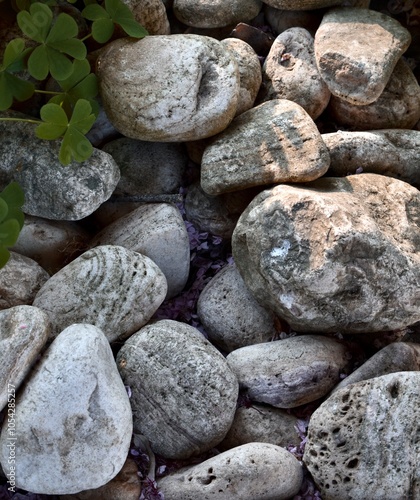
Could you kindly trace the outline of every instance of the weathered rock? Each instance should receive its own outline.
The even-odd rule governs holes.
[[[99,84],[104,107],[112,123],[125,136],[141,140],[171,142],[197,140],[217,134],[226,128],[233,118],[236,112],[239,93],[239,71],[236,63],[230,54],[218,41],[206,36],[180,34],[168,36],[149,36],[137,41],[130,39],[120,39],[108,45],[99,58],[98,63]]]
[[[333,96],[328,107],[328,113],[337,125],[352,130],[369,130],[395,128],[412,129],[420,118],[420,87],[409,65],[401,58],[397,64],[383,92],[373,103],[363,106],[355,105],[337,97]]]
[[[420,188],[419,172],[420,168],[420,159],[418,153],[420,145],[420,131],[410,130],[389,129],[385,130],[363,132],[339,131],[335,133],[323,134],[322,137],[329,151],[331,160],[329,174],[336,176],[344,176],[361,172],[381,174],[399,179]]]
[[[166,498],[173,500],[197,499],[204,500],[241,500],[245,498],[251,498],[255,500],[286,500],[292,498],[299,491],[303,478],[302,468],[298,461],[291,453],[284,449],[268,443],[249,443],[222,453],[199,464],[191,467],[182,469],[159,480],[158,485]]]
[[[303,186],[280,185],[259,194],[241,216],[233,234],[232,245],[235,262],[246,284],[260,303],[271,308],[297,331],[310,332],[324,332],[361,333],[399,329],[414,323],[420,319],[418,283],[420,276],[420,230],[418,225],[419,215],[420,192],[408,184],[389,177],[372,174],[362,174],[341,178],[323,178]]]
[[[420,372],[398,372],[351,385],[335,393],[318,408],[310,419],[307,442],[303,459],[321,492],[322,498],[326,500],[346,499],[357,500],[364,498],[375,500],[416,498],[419,493],[419,433],[418,426],[420,402],[419,394]]]
[[[174,0],[173,7],[175,16],[183,23],[190,26],[205,28],[216,28],[231,25],[243,21],[248,21],[257,16],[263,3],[259,0],[205,0],[198,2],[194,0]]]
[[[197,313],[211,342],[229,352],[244,346],[266,342],[273,339],[277,333],[276,317],[272,312],[260,306],[246,286],[235,265],[224,268],[208,283],[201,293],[197,305]]]
[[[13,180],[19,183],[25,194],[25,202],[23,209],[26,214],[57,220],[78,220],[86,217],[96,210],[101,204],[110,197],[117,184],[120,177],[119,169],[111,156],[99,150],[94,149],[92,156],[82,163],[71,162],[68,166],[61,165],[58,158],[61,145],[59,141],[46,141],[37,138],[33,132],[33,125],[21,122],[8,122],[0,121],[0,184],[2,188]]]
[[[296,429],[298,422],[298,418],[290,414],[286,410],[255,404],[250,407],[239,407],[236,412],[232,425],[224,440],[217,446],[218,450],[224,451],[247,443],[258,442],[263,442],[270,443],[285,448],[289,445],[299,446],[301,440]]]
[[[340,380],[340,374],[348,370],[351,355],[347,346],[331,338],[315,335],[305,335],[277,341],[247,346],[231,352],[226,358],[229,365],[237,377],[241,387],[246,389],[251,400],[266,403],[278,408],[293,408],[316,400],[327,394]]]
[[[15,393],[29,371],[37,356],[47,341],[50,327],[48,317],[44,312],[37,308],[23,305],[10,308],[0,312],[0,357],[1,361],[0,366],[0,411],[5,407],[11,394],[15,395]]]
[[[408,47],[411,40],[410,33],[395,19],[373,10],[356,8],[336,8],[328,11],[324,16],[320,26],[315,35],[315,54],[319,70],[322,77],[328,86],[332,94],[356,105],[366,105],[372,103],[380,96],[388,82],[397,62]]]
[[[210,450],[224,438],[233,420],[238,393],[238,382],[222,355],[204,337],[198,330],[186,324],[170,320],[162,320],[145,327],[130,337],[118,353],[117,362],[124,383],[132,389],[131,403],[134,417],[134,429],[148,439],[154,452],[168,458],[184,458]]]
[[[182,291],[188,279],[190,263],[190,251],[188,234],[179,209],[173,205],[161,203],[143,205],[112,223],[95,236],[91,243],[91,247],[102,245],[118,245],[148,257],[156,264],[166,277],[167,285],[166,299],[172,297]]]
[[[319,9],[327,7],[343,5],[346,6],[363,6],[367,7],[369,4],[369,0],[263,0],[265,4],[269,5],[277,9],[292,10],[302,10]]]
[[[204,191],[212,195],[238,190],[260,185],[284,182],[304,182],[316,179],[327,171],[329,164],[329,155],[314,122],[302,107],[291,101],[283,99],[274,99],[253,108],[236,117],[232,124],[207,147],[204,153],[201,166],[201,184]]]
[[[264,11],[265,19],[267,23],[275,34],[280,34],[288,29],[298,27],[306,29],[313,37],[320,24],[324,13],[324,10],[283,10],[265,5]]]
[[[49,279],[36,295],[33,305],[38,307],[47,313],[52,324],[52,338],[65,328],[74,323],[86,322],[96,326],[104,332],[110,342],[127,337],[146,324],[165,298],[167,287],[166,280],[160,269],[146,256],[119,246],[105,245],[88,250]]]
[[[111,480],[121,469],[126,459],[132,434],[132,416],[128,396],[117,370],[109,343],[101,331],[92,325],[76,324],[64,330],[50,346],[16,400],[15,416],[16,424],[15,458],[16,486],[35,493],[54,494],[68,494],[99,487]],[[6,475],[9,470],[8,426],[4,426],[0,438],[0,460]]]
[[[304,108],[314,121],[324,110],[328,104],[331,94],[326,84],[322,79],[319,73],[314,56],[314,40],[310,33],[303,28],[295,27],[285,31],[276,38],[264,63],[263,70],[263,80],[259,97],[259,101],[267,101],[273,99],[287,99],[295,102]]]
[[[249,44],[238,38],[230,38],[222,39],[221,44],[229,50],[238,65],[240,78],[240,87],[237,107],[236,116],[251,108],[254,104],[256,98],[262,81],[261,66],[257,54]]]
[[[148,31],[149,35],[170,35],[170,26],[165,6],[162,0],[122,0],[130,9],[136,21],[142,25]]]
[[[0,310],[20,305],[31,305],[36,295],[41,287],[49,278],[49,274],[36,262],[29,258],[14,252],[10,252],[10,258],[5,266],[0,269]]]

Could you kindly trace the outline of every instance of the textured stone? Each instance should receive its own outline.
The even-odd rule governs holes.
[[[314,56],[314,40],[310,33],[303,28],[296,27],[286,30],[276,38],[264,63],[263,70],[263,80],[259,97],[259,101],[267,101],[273,99],[287,99],[293,101],[303,107],[314,121],[324,110],[328,104],[331,94],[326,84],[322,79],[319,73]]]
[[[166,280],[162,272],[148,257],[120,246],[104,245],[87,251],[51,277],[39,291],[33,303],[47,313],[52,324],[52,337],[56,336],[65,328],[74,323],[84,322],[93,324],[102,330],[110,342],[127,337],[145,325],[163,301],[167,290]]]
[[[327,394],[340,380],[340,374],[348,370],[351,357],[350,351],[346,345],[330,338],[316,335],[306,335],[277,341],[247,346],[231,352],[226,358],[229,365],[237,377],[241,388],[246,389],[251,400],[266,403],[278,408],[293,408],[316,400]]]
[[[244,346],[266,342],[273,339],[277,334],[276,316],[270,311],[260,306],[246,286],[235,265],[227,266],[219,272],[215,276],[206,286],[201,293],[197,305],[197,312],[210,341],[225,351],[229,352]]]
[[[0,312],[0,357],[1,361],[0,366],[0,411],[6,406],[10,393],[14,395],[16,391],[29,371],[37,356],[47,341],[50,327],[47,315],[39,309],[31,306],[22,305],[13,307]]]
[[[420,146],[420,131],[408,130],[389,129],[380,131],[360,132],[352,132],[340,131],[335,133],[323,134],[322,137],[329,151],[331,159],[329,174],[337,176],[344,176],[360,172],[381,174],[399,179],[420,188],[419,172],[420,168],[420,159],[418,153]]]
[[[42,286],[49,278],[49,274],[36,262],[29,258],[14,252],[10,252],[10,258],[5,266],[0,269],[0,310],[20,305],[31,305],[37,293]]]
[[[62,332],[52,344],[44,355],[16,400],[16,486],[34,493],[55,494],[68,494],[99,487],[111,480],[121,469],[126,459],[132,434],[132,416],[129,400],[124,386],[118,373],[110,346],[103,333],[95,326],[84,324],[74,324]],[[8,427],[4,425],[0,439],[0,460],[5,473],[9,471]]]
[[[303,459],[321,492],[322,499],[329,500],[343,499],[356,500],[368,498],[373,500],[394,499],[402,500],[418,497],[420,480],[418,467],[419,455],[419,428],[418,424],[420,403],[419,392],[420,372],[398,372],[351,385],[335,393],[322,404],[311,417],[308,432],[308,438]]]
[[[222,453],[199,464],[174,473],[159,480],[158,485],[165,497],[171,500],[191,500],[195,499],[206,500],[241,500],[248,498],[255,500],[286,500],[292,498],[299,491],[303,478],[301,465],[293,455],[284,449],[268,443],[249,443]]]
[[[328,108],[329,117],[339,126],[352,130],[369,130],[395,128],[412,129],[420,118],[420,87],[414,74],[409,65],[401,58],[397,64],[383,92],[373,103],[363,106],[355,105],[332,95]]]
[[[283,10],[266,5],[264,9],[265,20],[275,34],[280,34],[289,29],[298,27],[306,29],[313,37],[320,24],[324,13],[324,10]]]
[[[111,156],[95,148],[92,156],[83,163],[71,162],[67,167],[60,163],[58,157],[61,143],[57,141],[49,141],[38,139],[33,132],[33,125],[17,121],[12,124],[0,120],[0,187],[3,187],[13,180],[19,183],[25,194],[25,202],[23,209],[26,214],[57,220],[78,220],[86,217],[96,210],[101,204],[110,197],[117,184],[120,177],[119,169]]]
[[[344,6],[363,6],[367,7],[369,4],[369,0],[264,0],[264,3],[277,9],[292,10],[302,10],[319,9],[327,7],[343,5]]]
[[[260,303],[271,308],[296,331],[322,332],[361,333],[399,329],[414,323],[420,319],[418,282],[420,278],[420,239],[419,218],[420,192],[408,184],[389,177],[372,174],[361,174],[342,178],[324,178],[302,186],[279,185],[258,195],[241,216],[233,234],[232,245],[235,262],[246,284]]]
[[[236,113],[239,93],[239,71],[236,63],[228,51],[218,41],[206,36],[180,34],[168,36],[149,36],[137,41],[130,39],[120,39],[108,45],[99,58],[98,63],[99,86],[104,107],[112,123],[125,136],[141,140],[171,142],[197,140],[214,135],[226,128]]]
[[[205,28],[216,28],[231,25],[243,21],[248,21],[257,16],[263,3],[259,0],[202,0],[198,2],[194,0],[174,0],[173,8],[175,16],[183,23],[190,26]]]
[[[253,108],[236,117],[230,126],[223,132],[205,149],[201,166],[201,184],[204,191],[212,195],[243,189],[259,185],[284,182],[304,182],[316,179],[327,171],[329,164],[328,152],[313,121],[303,108],[294,102],[283,99],[274,99]]]
[[[357,105],[366,105],[372,103],[380,96],[389,80],[397,62],[410,44],[411,38],[409,31],[401,26],[399,22],[388,16],[373,10],[356,8],[336,8],[328,11],[324,16],[320,26],[315,35],[315,55],[320,73],[333,95]]]
[[[167,285],[166,299],[172,297],[181,292],[185,285],[189,276],[190,258],[189,237],[182,216],[178,208],[173,205],[162,203],[160,204],[149,204],[143,205],[112,223],[95,236],[91,243],[91,247],[102,245],[118,245],[148,257],[156,264],[166,277]]]
[[[117,362],[124,383],[132,389],[131,403],[133,411],[135,431],[144,435],[149,441],[153,451],[165,457],[181,459],[210,450],[224,438],[233,420],[238,393],[238,383],[224,358],[204,337],[198,330],[186,324],[170,320],[162,320],[143,328],[128,339],[118,353]]]
[[[170,26],[165,6],[162,0],[122,0],[130,9],[136,21],[138,22],[148,31],[149,35],[170,35]]]

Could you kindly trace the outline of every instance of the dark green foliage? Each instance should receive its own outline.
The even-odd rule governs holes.
[[[24,203],[24,194],[21,188],[16,182],[11,182],[0,194],[0,269],[8,262],[10,254],[7,248],[13,246],[17,240],[24,221],[24,216],[21,208]]]

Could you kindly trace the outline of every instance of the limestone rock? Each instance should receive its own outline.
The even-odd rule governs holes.
[[[120,39],[108,45],[99,58],[98,63],[98,71],[100,91],[104,107],[112,123],[125,136],[140,140],[170,142],[197,140],[217,134],[226,128],[236,114],[239,92],[239,71],[236,63],[230,54],[218,41],[206,36],[176,34],[169,36],[163,35],[146,37],[140,40]]]
[[[136,21],[139,23],[148,31],[149,35],[170,35],[170,26],[165,6],[162,0],[122,0],[130,9]]]
[[[320,73],[332,94],[356,105],[366,105],[372,103],[380,96],[388,82],[397,62],[410,44],[411,38],[409,31],[394,19],[374,10],[358,8],[336,8],[328,11],[324,16],[320,26],[315,35],[315,55]]]
[[[86,489],[98,488],[112,479],[121,469],[126,459],[132,434],[132,416],[129,400],[124,386],[118,373],[109,343],[102,332],[92,325],[74,324],[62,332],[47,350],[16,401],[16,486],[34,493],[53,494],[70,494]],[[4,425],[0,439],[0,462],[6,474],[10,468],[8,464],[9,450],[7,446],[9,436],[8,427]]]
[[[340,381],[340,374],[348,370],[351,355],[347,346],[331,338],[315,335],[306,335],[277,341],[247,346],[231,352],[226,358],[229,365],[237,377],[241,388],[246,389],[251,400],[266,403],[278,408],[293,408],[316,400],[329,393],[332,388]]]
[[[202,453],[211,449],[224,438],[233,420],[238,393],[238,382],[223,356],[204,337],[198,330],[186,324],[170,320],[162,320],[146,326],[129,338],[118,353],[117,362],[124,383],[132,389],[131,403],[134,417],[134,429],[148,439],[154,452],[168,458],[179,459]]]
[[[360,172],[381,174],[399,179],[420,188],[419,174],[420,168],[420,159],[418,153],[420,145],[420,132],[415,130],[386,129],[377,131],[357,132],[339,131],[335,133],[323,134],[322,137],[329,151],[331,159],[329,174],[337,176],[344,176]]]
[[[28,373],[37,356],[47,341],[50,327],[48,317],[44,312],[37,308],[30,306],[23,305],[12,307],[0,312],[0,357],[1,361],[0,366],[0,411],[7,405],[9,393],[10,395],[12,390],[14,394]]]
[[[258,195],[241,216],[233,234],[232,245],[235,262],[246,284],[260,303],[273,309],[277,315],[286,320],[295,331],[316,332],[364,333],[399,329],[412,324],[420,319],[418,282],[420,278],[420,239],[419,216],[420,192],[406,183],[389,177],[373,174],[362,174],[341,178],[323,178],[306,185],[279,185]]]
[[[160,204],[149,204],[143,205],[108,226],[94,237],[91,243],[91,247],[102,245],[118,245],[148,257],[156,264],[166,277],[167,287],[166,299],[172,297],[181,292],[185,285],[189,276],[190,258],[189,237],[182,216],[178,208],[173,205],[162,203]]]
[[[110,342],[126,338],[147,323],[164,299],[167,291],[166,279],[158,267],[148,257],[119,246],[105,245],[88,250],[50,278],[38,292],[33,304],[46,312],[52,324],[52,337],[56,336],[65,328],[74,323],[85,322],[95,325],[103,331]]]
[[[322,498],[326,500],[346,499],[357,500],[364,498],[375,500],[416,498],[419,493],[419,435],[418,426],[420,402],[419,394],[420,372],[398,372],[351,385],[338,391],[326,400],[315,412],[310,419],[307,442],[303,459],[320,490]]]
[[[329,164],[329,155],[314,122],[302,107],[291,101],[283,99],[274,99],[253,108],[236,117],[230,126],[223,132],[205,149],[201,166],[201,184],[204,191],[211,195],[216,195],[226,192],[238,190],[260,185],[284,182],[304,182],[316,179],[327,171]]]
[[[314,121],[324,110],[328,104],[331,94],[326,84],[321,77],[316,64],[314,53],[314,40],[310,33],[303,28],[295,27],[285,31],[276,38],[264,63],[263,70],[263,81],[259,98],[262,102],[274,99],[287,99],[295,102],[304,108]]]
[[[159,480],[158,485],[166,498],[173,500],[197,499],[204,500],[242,500],[247,497],[256,500],[286,500],[292,498],[299,491],[303,478],[302,468],[298,461],[291,453],[284,449],[268,443],[249,443],[224,452],[197,465],[178,471]]]

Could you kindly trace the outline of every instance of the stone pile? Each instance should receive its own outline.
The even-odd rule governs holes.
[[[319,498],[324,500],[401,499],[418,497],[420,348],[414,332],[420,317],[420,161],[420,89],[413,69],[418,61],[406,56],[411,47],[410,31],[393,17],[370,7],[367,0],[144,1],[125,1],[151,34],[142,40],[116,39],[100,52],[97,63],[104,124],[91,132],[99,146],[84,164],[59,165],[56,144],[35,139],[28,124],[11,125],[0,121],[0,184],[16,179],[25,190],[25,225],[7,265],[0,271],[0,408],[3,412],[0,459],[6,482],[13,476],[17,488],[65,500],[124,499],[152,498],[158,488],[166,500],[209,499],[217,500]],[[205,274],[223,264],[207,264],[201,256],[215,241],[231,250],[233,257],[216,275]],[[141,456],[147,456],[150,470],[137,474]],[[12,471],[9,444],[16,435]],[[156,453],[166,464],[155,471]],[[176,311],[181,303],[194,312]]]

